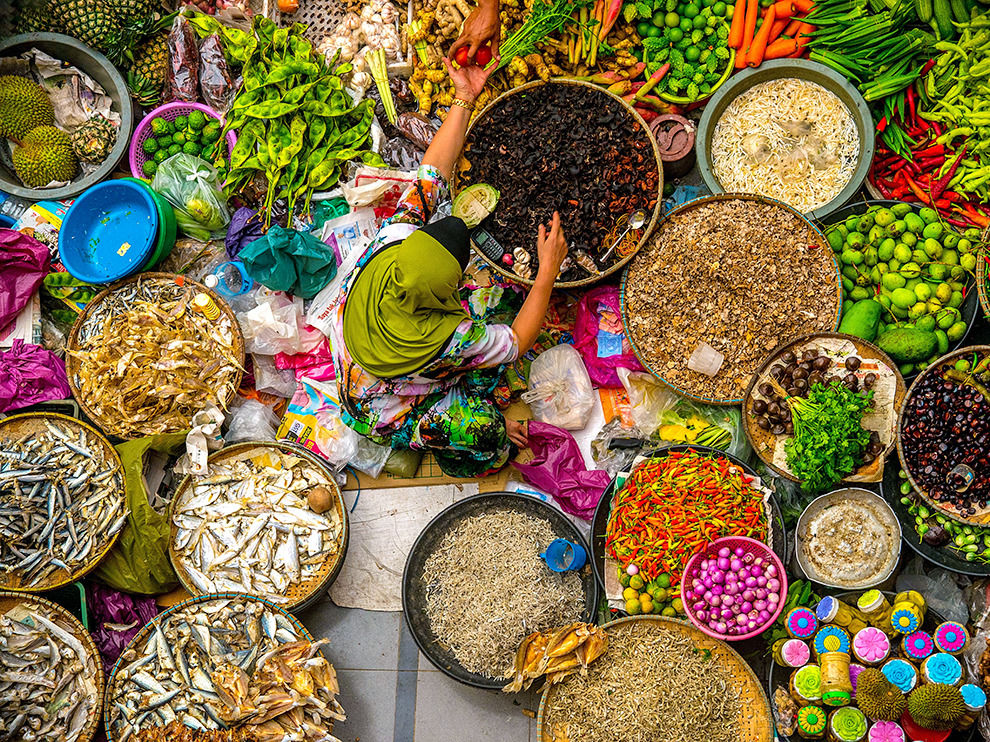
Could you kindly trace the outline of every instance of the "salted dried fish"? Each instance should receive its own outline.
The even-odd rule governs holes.
[[[336,492],[336,485],[326,473],[298,457],[270,449],[252,449],[256,452],[212,464],[210,475],[193,477],[187,490],[179,496],[173,507],[172,520],[174,525],[172,547],[177,569],[185,574],[196,589],[204,593],[232,591],[256,594],[276,602],[284,602],[291,586],[308,581],[320,572],[326,562],[337,558],[342,546],[342,519],[337,508],[318,514],[307,506],[307,492],[319,486]]]
[[[343,712],[335,697],[338,691],[334,670],[318,652],[323,642],[307,642],[286,614],[257,600],[245,596],[194,602],[154,619],[154,628],[140,644],[126,648],[107,694],[106,715],[117,742],[139,739],[175,739],[158,732],[137,733],[149,727],[165,727],[175,722],[188,729],[200,731],[225,730],[250,724],[255,736],[230,737],[229,742],[245,739],[261,742],[277,742],[283,738],[306,742],[336,742],[328,730],[334,719],[343,719]],[[227,736],[189,738],[190,740],[228,742]]]
[[[17,440],[6,437],[0,438],[0,585],[22,588],[40,586],[68,579],[102,552],[124,525],[127,515],[121,467],[104,443],[80,425],[46,420],[44,431]]]
[[[130,738],[131,742],[259,742],[253,731],[250,727],[242,727],[226,730],[193,730],[177,722],[171,722],[165,726],[152,726],[141,729]]]
[[[586,623],[577,622],[555,631],[531,634],[521,643],[516,655],[513,681],[502,688],[504,692],[517,692],[529,688],[534,680],[545,674],[547,678],[547,685],[551,685],[576,672],[586,673],[589,664],[606,652],[608,644],[608,635],[602,628]]]
[[[235,346],[236,331],[229,316],[222,312],[218,320],[209,320],[205,315],[188,308],[199,289],[153,278],[127,285],[110,294],[96,306],[78,331],[78,347],[66,352],[77,362],[72,378],[81,400],[94,414],[105,431],[124,438],[174,432],[188,428],[193,414],[210,406],[225,408],[236,392],[242,370]]]
[[[42,606],[32,606],[22,603],[0,616],[0,739],[29,741],[74,742],[80,735],[99,702],[96,661],[62,618]]]

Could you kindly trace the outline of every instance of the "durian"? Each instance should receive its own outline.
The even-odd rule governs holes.
[[[53,126],[41,126],[30,131],[12,153],[13,162],[17,174],[26,185],[37,188],[42,187],[53,181],[63,182],[72,180],[78,171],[78,160],[72,148],[71,139],[69,135]]]
[[[30,80],[18,76],[6,75],[0,77],[0,137],[16,140],[21,140],[33,129],[40,126],[50,126],[54,124],[54,112],[52,103],[44,89]]]
[[[907,705],[907,700],[898,687],[891,683],[879,669],[869,668],[859,674],[856,684],[856,702],[862,712],[869,718],[875,721],[896,721],[901,717]]]
[[[952,728],[958,720],[967,711],[961,692],[956,687],[945,684],[927,684],[916,688],[908,698],[908,709],[911,716],[918,725],[924,728],[934,730],[947,730]]]

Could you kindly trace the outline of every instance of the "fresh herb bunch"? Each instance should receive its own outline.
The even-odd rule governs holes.
[[[795,433],[785,444],[786,460],[793,474],[801,480],[802,490],[811,493],[820,493],[833,486],[850,474],[859,466],[870,440],[870,433],[861,426],[864,410],[872,406],[873,390],[865,393],[852,391],[834,380],[830,385],[815,384],[807,398],[788,398]]]

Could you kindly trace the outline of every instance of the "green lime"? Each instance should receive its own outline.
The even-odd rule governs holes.
[[[655,26],[650,25],[649,29],[646,35],[651,38],[660,38],[663,33],[661,29]]]
[[[731,21],[734,15],[735,10],[734,5],[729,4],[726,8],[725,15],[726,20]]]
[[[708,19],[703,16],[699,15],[693,18],[693,29],[702,29],[707,27]]]
[[[664,25],[669,28],[677,27],[680,22],[680,18],[676,13],[670,12],[665,15],[664,20]]]
[[[692,20],[687,18],[682,18],[679,23],[679,28],[685,33],[689,33],[693,30],[694,26]]]
[[[720,0],[712,6],[713,13],[717,16],[724,16],[727,8],[727,4]]]
[[[634,49],[632,52],[632,56],[639,62],[643,62],[643,51],[639,49]]]
[[[670,41],[676,44],[682,40],[684,36],[684,32],[678,27],[669,29],[668,34]]]
[[[692,45],[687,48],[684,53],[685,59],[689,62],[693,62],[697,61],[700,56],[701,52],[696,46]]]
[[[648,21],[642,21],[637,24],[636,29],[638,35],[642,38],[647,38],[651,25]]]
[[[664,27],[665,13],[663,10],[657,10],[653,15],[651,20],[653,25],[660,27]]]
[[[685,8],[684,15],[689,18],[694,18],[700,14],[700,8],[696,5],[692,3]]]
[[[634,589],[638,591],[644,588],[645,583],[642,577],[638,574],[631,577],[629,586]]]

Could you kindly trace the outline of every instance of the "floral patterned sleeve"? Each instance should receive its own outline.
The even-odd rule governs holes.
[[[418,169],[416,182],[409,187],[398,202],[395,213],[383,222],[382,230],[393,224],[413,224],[420,227],[429,222],[438,206],[449,198],[449,191],[447,183],[440,171],[432,165],[423,165]]]
[[[518,356],[518,346],[515,334],[509,325],[499,324],[489,324],[474,320],[466,320],[458,326],[445,353],[438,361],[438,365],[453,365],[460,371],[472,369],[492,368],[515,361]]]

